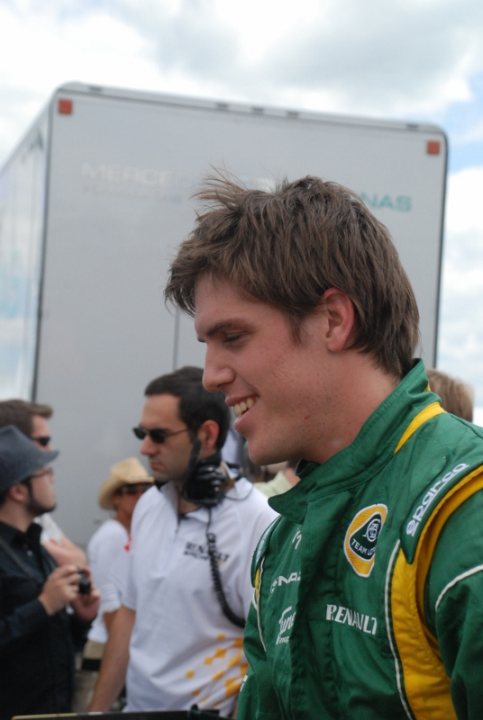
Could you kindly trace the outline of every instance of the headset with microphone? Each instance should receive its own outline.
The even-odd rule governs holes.
[[[201,447],[201,442],[199,438],[196,438],[193,443],[187,470],[183,483],[182,492],[182,496],[187,500],[201,506],[209,508],[218,505],[223,499],[225,495],[225,487],[229,478],[227,476],[220,467],[221,461],[221,452],[217,451],[207,458],[203,459],[199,458]]]
[[[225,496],[226,484],[230,479],[220,467],[222,459],[219,449],[208,458],[200,459],[201,443],[200,438],[195,438],[182,488],[182,497],[187,500],[207,509],[209,514],[208,524],[206,530],[207,549],[214,589],[221,608],[226,617],[237,626],[243,628],[245,624],[245,620],[234,612],[231,608],[224,593],[218,559],[218,553],[216,543],[216,536],[210,529],[212,518],[211,512],[212,508],[220,504]]]

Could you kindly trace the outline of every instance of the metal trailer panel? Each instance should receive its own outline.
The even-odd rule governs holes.
[[[56,463],[59,506],[55,517],[73,539],[84,544],[105,515],[96,505],[97,490],[112,464],[139,451],[130,429],[138,422],[144,387],[152,378],[182,364],[203,364],[203,348],[196,341],[191,320],[164,307],[163,292],[169,262],[194,223],[197,204],[191,197],[213,167],[232,173],[248,185],[268,189],[285,177],[292,180],[310,173],[341,182],[359,193],[390,230],[416,291],[422,319],[422,355],[434,364],[437,335],[442,229],[446,168],[446,139],[440,128],[348,119],[180,99],[74,85],[59,89],[50,103],[50,132],[41,313],[35,391],[36,399],[54,405],[53,436],[62,453]],[[71,113],[58,112],[60,98],[72,101]],[[439,143],[438,154],[428,154],[428,143]]]

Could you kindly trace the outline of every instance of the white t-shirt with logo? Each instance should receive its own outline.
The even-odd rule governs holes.
[[[130,656],[127,677],[127,711],[150,710],[184,710],[196,704],[201,708],[218,709],[223,716],[230,713],[246,670],[246,663],[242,651],[243,630],[225,618],[214,590],[207,550],[206,534],[210,510],[201,508],[180,518],[177,511],[177,497],[174,489],[169,482],[160,491],[155,487],[146,492],[137,504],[133,518],[129,576],[123,603],[137,612],[130,645]],[[253,594],[250,577],[251,558],[261,533],[278,516],[268,505],[266,500],[246,479],[239,479],[219,505],[211,509],[211,524],[209,530],[215,534],[223,591],[230,607],[237,615],[246,618]]]

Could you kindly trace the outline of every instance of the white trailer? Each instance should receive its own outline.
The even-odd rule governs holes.
[[[214,167],[232,173],[249,186],[269,189],[279,180],[313,174],[345,184],[355,190],[389,228],[416,291],[422,319],[422,356],[434,364],[436,352],[447,153],[447,139],[439,127],[398,122],[367,120],[93,87],[74,83],[59,88],[0,173],[0,397],[24,397],[52,404],[55,410],[52,424],[56,446],[62,451],[56,465],[59,506],[55,517],[73,539],[84,545],[103,515],[96,505],[97,490],[112,463],[139,451],[130,429],[138,422],[144,387],[153,378],[183,364],[203,364],[203,348],[196,342],[191,320],[164,308],[163,293],[168,265],[178,245],[194,225],[196,205],[191,196]]]

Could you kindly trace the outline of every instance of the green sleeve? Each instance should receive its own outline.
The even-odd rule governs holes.
[[[273,689],[268,665],[264,648],[259,634],[257,612],[253,603],[248,616],[244,637],[244,649],[249,665],[248,673],[242,685],[238,701],[237,712],[237,720],[281,720],[283,715],[279,708],[278,700]]]
[[[483,716],[483,492],[479,491],[463,503],[447,521],[438,541],[433,558],[426,588],[426,609],[428,624],[435,634],[445,669],[450,679],[453,703],[459,720],[481,720]]]

